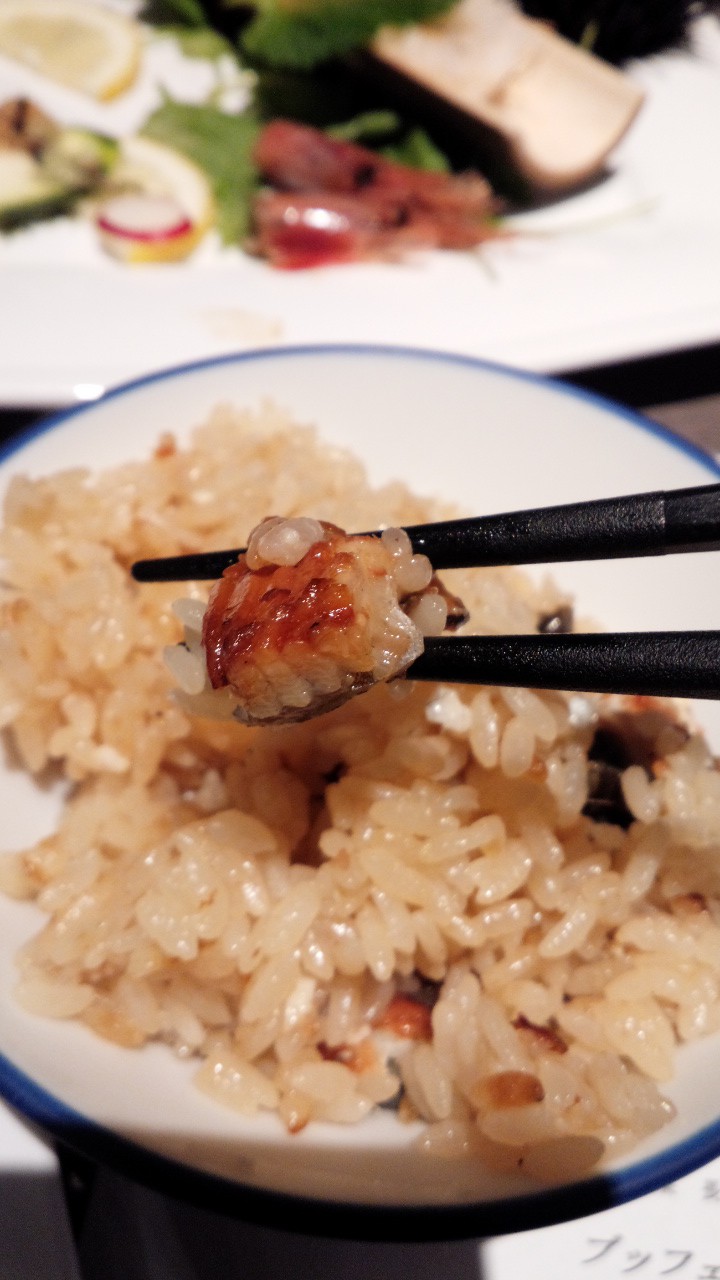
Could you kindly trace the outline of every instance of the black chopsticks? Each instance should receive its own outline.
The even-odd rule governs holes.
[[[408,678],[427,681],[667,697],[709,699],[720,699],[720,631],[692,631],[684,632],[486,636],[461,636],[425,637],[425,650],[408,671]]]
[[[414,551],[427,555],[436,569],[636,557],[720,549],[720,483],[697,487],[640,494],[407,527]],[[720,698],[720,631],[425,637],[425,650],[406,674],[417,680],[650,696],[710,699]],[[236,561],[242,549],[139,561],[131,569],[137,582],[151,582],[214,579]]]
[[[442,569],[636,557],[720,549],[720,483],[697,487],[625,496],[407,527],[414,551],[428,556],[435,569]],[[243,548],[138,561],[132,567],[133,577],[141,583],[216,579],[238,558]]]

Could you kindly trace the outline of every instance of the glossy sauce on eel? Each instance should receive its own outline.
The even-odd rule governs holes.
[[[423,636],[436,634],[463,621],[461,605],[441,586],[426,556],[414,555],[408,535],[401,529],[387,529],[380,535],[350,535],[333,524],[309,518],[268,517],[252,531],[247,549],[212,588],[206,609],[198,600],[179,600],[174,609],[186,629],[183,643],[166,651],[166,659],[190,708],[200,714],[231,716],[249,725],[296,722],[329,711],[376,684],[402,676],[423,651]]]

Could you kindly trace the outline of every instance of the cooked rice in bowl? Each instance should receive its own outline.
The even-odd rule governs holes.
[[[72,787],[56,834],[0,862],[0,885],[7,894],[35,900],[48,922],[20,954],[17,998],[28,1012],[76,1020],[127,1050],[158,1040],[197,1065],[195,1083],[218,1102],[248,1115],[273,1110],[292,1134],[317,1121],[359,1123],[376,1107],[395,1108],[399,1122],[418,1121],[416,1144],[441,1156],[476,1156],[494,1168],[563,1180],[628,1149],[673,1116],[660,1089],[674,1073],[677,1045],[720,1029],[720,775],[707,745],[665,704],[527,691],[397,684],[377,687],[319,719],[266,730],[190,716],[175,697],[161,652],[180,638],[175,585],[137,585],[127,571],[135,559],[240,544],[268,512],[310,516],[354,530],[406,524],[450,514],[395,484],[371,491],[360,464],[267,406],[255,414],[220,408],[185,448],[164,437],[151,459],[98,475],[79,470],[10,485],[0,550],[6,562],[2,600],[0,718],[24,767],[36,775],[59,764]],[[557,588],[510,569],[444,574],[471,611],[470,630],[524,633],[567,622],[568,600]]]

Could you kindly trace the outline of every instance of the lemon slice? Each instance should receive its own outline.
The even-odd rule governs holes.
[[[175,222],[169,217],[167,234],[140,228],[142,221],[140,217],[136,235],[127,229],[119,234],[108,233],[107,214],[116,197],[111,196],[110,205],[101,206],[96,219],[106,248],[127,262],[144,263],[178,261],[188,256],[197,246],[214,221],[215,211],[211,187],[202,170],[186,157],[169,147],[142,137],[131,137],[122,141],[120,156],[112,171],[112,186],[115,192],[125,192],[159,202],[172,202],[176,211]],[[187,225],[183,225],[180,215],[184,215]]]
[[[101,100],[113,98],[132,84],[138,72],[141,52],[140,25],[120,14],[84,0],[0,0],[0,52],[65,85]]]

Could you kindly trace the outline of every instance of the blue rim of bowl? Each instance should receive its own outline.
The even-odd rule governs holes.
[[[686,1175],[720,1155],[720,1118],[672,1147],[618,1171],[610,1170],[581,1181],[496,1201],[473,1202],[456,1206],[347,1203],[254,1188],[193,1167],[159,1153],[109,1129],[65,1105],[0,1053],[0,1096],[24,1118],[61,1143],[157,1191],[239,1219],[302,1234],[372,1241],[430,1241],[487,1237],[544,1227],[600,1212],[650,1193]],[[711,476],[720,476],[720,466],[711,456],[667,428],[606,397],[546,376],[466,355],[412,347],[338,343],[274,347],[225,355],[169,367],[111,388],[98,400],[70,407],[27,428],[0,447],[0,465],[34,439],[110,400],[156,383],[231,364],[311,357],[353,356],[439,362],[486,371],[502,377],[538,384],[547,390],[588,402],[671,446],[701,464]]]

